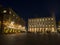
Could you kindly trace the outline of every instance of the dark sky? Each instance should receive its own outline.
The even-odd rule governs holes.
[[[28,20],[26,19],[33,17],[31,18],[35,17],[39,17],[50,16],[52,11],[54,11],[55,15],[56,15],[56,19],[59,20],[60,18],[60,1],[56,0],[57,1],[51,0],[50,1],[48,0],[49,1],[43,0],[39,0],[41,1],[35,0],[3,0],[5,1],[1,0],[0,1],[0,2],[3,6],[8,7],[10,7],[14,9],[17,14],[25,20]]]

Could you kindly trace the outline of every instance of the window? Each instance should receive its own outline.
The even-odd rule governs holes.
[[[20,32],[20,30],[17,31]],[[15,32],[15,31],[14,30],[14,32]]]
[[[8,11],[4,10],[3,13],[6,13]]]
[[[33,26],[36,27],[36,25]]]
[[[42,25],[40,23],[39,21],[39,25]]]
[[[37,22],[39,22],[39,19],[37,19]]]
[[[53,20],[53,18],[50,19]]]
[[[42,29],[41,27],[40,30]]]
[[[19,29],[20,28],[23,26],[19,25]]]
[[[59,25],[58,27],[60,27]]]
[[[34,25],[31,26],[34,27]]]
[[[37,31],[38,33],[39,29],[38,27],[36,31]]]
[[[36,28],[35,29],[36,31]]]
[[[51,23],[53,23],[52,21]]]
[[[47,19],[50,20],[50,18]]]
[[[52,26],[54,26],[53,24]]]
[[[27,20],[30,22],[31,22],[31,20]]]
[[[33,18],[31,21],[33,22]]]
[[[25,27],[22,27],[23,30],[25,30]]]
[[[4,33],[8,33],[9,29],[5,29],[4,32]]]
[[[11,11],[8,13],[11,14]]]
[[[31,27],[31,25],[28,26]]]
[[[52,26],[52,32],[54,32],[54,28]]]
[[[47,25],[46,26],[47,28]]]
[[[15,16],[14,13],[13,16]]]
[[[35,18],[34,21],[35,23]]]
[[[50,25],[49,26],[50,28]]]
[[[41,22],[41,19],[40,20]]]
[[[43,28],[40,28],[40,33],[42,29]]]
[[[43,30],[45,29],[43,28],[42,28]]]
[[[43,26],[44,28],[44,25]]]
[[[34,28],[32,28],[32,32],[34,32]]]
[[[48,28],[45,29],[48,30]]]
[[[28,30],[31,31],[31,28]]]
[[[35,28],[35,33],[37,29],[38,28]]]
[[[12,30],[12,32],[15,32],[15,30]]]
[[[49,21],[49,23],[50,23],[50,22]]]
[[[36,29],[39,30],[39,28]]]
[[[47,20],[47,18],[44,19]]]
[[[43,19],[42,19],[43,21],[45,20]]]

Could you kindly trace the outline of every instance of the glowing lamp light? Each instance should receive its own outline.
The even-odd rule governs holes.
[[[14,24],[13,20],[10,25],[9,24],[8,28],[15,28],[13,24]]]
[[[59,25],[58,27],[60,27]]]
[[[15,28],[12,26],[8,26],[8,28]]]
[[[25,29],[25,27],[21,27],[24,29]]]
[[[19,29],[20,28],[23,26],[19,25]]]
[[[54,32],[54,28],[52,28],[52,32]]]
[[[15,23],[12,21],[11,24],[12,25]]]
[[[3,12],[6,13],[8,11],[4,10]]]

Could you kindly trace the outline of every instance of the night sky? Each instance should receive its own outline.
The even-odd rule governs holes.
[[[49,0],[48,1],[44,0],[39,0],[41,1],[35,0],[3,0],[5,1],[1,0],[0,0],[0,4],[4,5],[3,6],[12,8],[17,14],[25,20],[27,21],[28,18],[39,17],[50,16],[52,11],[55,13],[57,21],[60,20],[60,1],[56,1],[52,0],[49,1]]]

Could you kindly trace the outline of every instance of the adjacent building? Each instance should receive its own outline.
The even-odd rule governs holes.
[[[28,19],[28,31],[31,32],[35,32],[33,33],[39,32],[44,33],[49,31],[50,32],[56,32],[56,21],[54,16],[50,17],[46,17],[36,18],[32,18]]]
[[[58,21],[57,26],[57,32],[60,32],[60,21]]]
[[[21,18],[10,8],[8,8],[0,7],[1,11],[0,9],[0,32],[5,33],[18,33],[19,32],[20,33],[22,31],[26,31],[25,25],[25,21]]]

